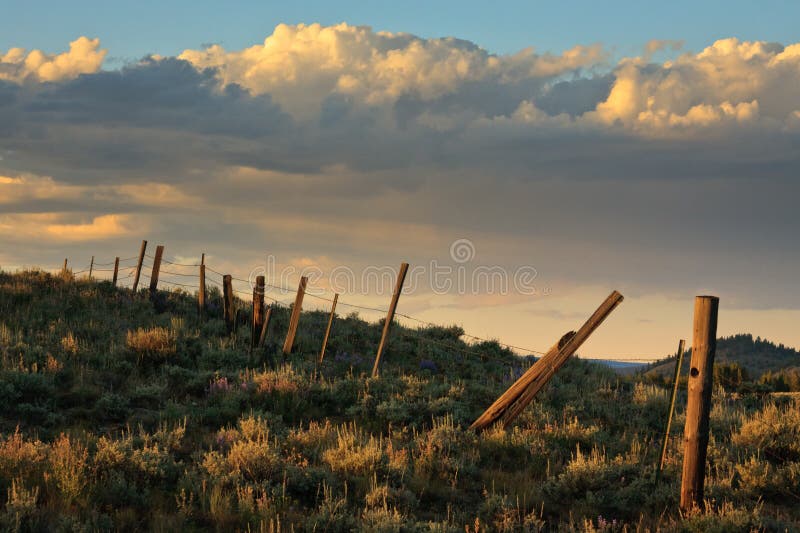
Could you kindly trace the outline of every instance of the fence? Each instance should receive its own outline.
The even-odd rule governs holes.
[[[334,323],[337,305],[385,315],[380,342],[377,348],[372,375],[377,378],[390,334],[392,323],[399,317],[427,328],[439,327],[433,323],[396,311],[409,264],[402,262],[389,307],[385,309],[350,303],[341,299],[337,292],[331,298],[307,292],[307,278],[302,277],[297,290],[268,283],[263,276],[258,276],[254,287],[251,282],[214,269],[206,263],[204,253],[199,263],[182,263],[164,258],[162,245],[157,246],[155,255],[147,254],[147,241],[143,241],[138,256],[99,262],[92,256],[88,267],[77,271],[73,275],[87,274],[91,278],[108,271],[114,286],[126,286],[129,281],[135,293],[141,280],[148,281],[151,299],[156,297],[159,283],[171,288],[196,290],[200,316],[205,316],[207,287],[219,287],[223,295],[223,316],[230,332],[234,321],[235,295],[243,301],[252,296],[252,318],[251,349],[263,346],[273,309],[280,307],[290,308],[291,314],[283,347],[284,356],[292,352],[305,297],[315,298],[330,304],[329,315],[318,359],[322,363]],[[689,390],[684,443],[685,447],[680,505],[686,513],[703,506],[703,488],[712,386],[718,298],[703,296],[696,299],[693,350],[688,385]],[[545,352],[494,341],[509,350],[540,356],[472,425],[471,429],[481,431],[497,424],[507,428],[553,376],[623,300],[623,296],[614,290],[578,330],[566,333],[551,349]],[[659,474],[663,467],[677,390],[684,345],[680,342],[664,438],[657,468]],[[411,329],[402,334],[486,361],[488,357],[473,344],[465,347],[424,336]],[[286,294],[294,293],[293,297],[283,302],[266,294],[268,288]],[[493,341],[461,331],[463,337],[482,342]],[[63,272],[68,271],[68,259],[64,260]],[[273,302],[265,310],[264,299]]]

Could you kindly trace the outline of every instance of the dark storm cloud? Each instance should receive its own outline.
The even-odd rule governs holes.
[[[0,214],[55,212],[91,216],[118,212],[157,218],[162,236],[176,242],[212,241],[229,250],[246,244],[255,231],[269,235],[270,247],[291,251],[337,249],[336,232],[343,228],[367,228],[377,220],[400,227],[411,222],[454,237],[477,234],[512,239],[516,261],[531,262],[545,274],[588,284],[614,280],[665,290],[714,282],[738,298],[739,306],[797,308],[800,292],[791,266],[800,260],[793,242],[800,220],[794,201],[800,194],[800,130],[793,121],[794,96],[779,88],[796,74],[770,66],[792,58],[780,48],[766,46],[762,69],[743,75],[763,78],[772,102],[757,94],[718,96],[743,76],[738,69],[720,82],[703,78],[704,69],[694,67],[707,56],[688,57],[678,68],[629,62],[599,74],[578,66],[547,71],[537,62],[497,62],[470,43],[442,41],[433,46],[448,53],[419,58],[417,49],[395,70],[373,65],[377,81],[405,72],[410,79],[431,61],[442,63],[442,89],[424,84],[353,86],[316,78],[330,66],[302,63],[284,77],[300,80],[281,93],[255,89],[259,63],[236,70],[224,84],[222,67],[203,68],[178,58],[147,59],[116,71],[100,71],[53,83],[0,83],[0,175],[33,174],[52,177],[56,183],[87,187],[66,198],[49,193],[21,195],[14,202],[0,203]],[[193,198],[164,208],[125,193],[94,194],[91,188],[151,183],[170,185]],[[314,229],[268,233],[260,222],[294,216],[321,222]],[[478,58],[465,72],[488,72],[464,77],[447,62],[462,52]],[[376,55],[420,41],[405,35],[374,45]],[[298,101],[317,90],[322,95],[299,114]],[[318,90],[323,81],[337,89]],[[403,253],[425,255],[411,248]]]

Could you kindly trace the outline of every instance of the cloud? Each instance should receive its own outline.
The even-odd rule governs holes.
[[[53,82],[72,79],[82,74],[94,73],[99,70],[108,51],[99,49],[100,43],[99,39],[90,39],[86,37],[81,37],[70,43],[69,51],[58,54],[47,54],[39,50],[33,50],[29,52],[21,48],[12,48],[0,57],[0,80],[7,80],[17,82],[31,81],[44,82]]]
[[[80,188],[55,182],[51,177],[46,177],[29,174],[25,174],[17,176],[0,176],[0,205],[18,205],[23,202],[70,198],[69,199],[79,198],[81,192]]]
[[[31,239],[52,243],[71,243],[89,241],[100,241],[129,235],[148,227],[140,224],[135,224],[131,216],[123,214],[108,214],[94,217],[87,221],[69,221],[72,217],[62,213],[27,213],[17,214],[0,215],[0,236],[12,242],[25,242]]]
[[[98,240],[121,236],[129,234],[133,232],[130,217],[124,215],[110,214],[93,218],[90,222],[73,224],[48,224],[45,228],[45,232],[50,236],[62,239],[78,241],[91,240]]]
[[[507,56],[492,55],[470,42],[452,38],[425,39],[402,33],[376,32],[366,26],[352,26],[344,23],[333,26],[279,24],[263,43],[238,51],[227,51],[217,44],[202,50],[186,50],[179,57],[201,69],[214,68],[223,84],[237,84],[256,94],[271,94],[275,100],[294,115],[308,118],[318,113],[328,98],[336,94],[367,106],[384,106],[393,104],[405,95],[412,95],[424,101],[430,101],[458,91],[463,85],[489,80],[497,84],[511,84],[531,78],[551,78],[596,65],[607,56],[599,46],[577,46],[558,56],[548,54],[540,55],[529,49]]]
[[[800,252],[789,246],[800,218],[793,202],[800,193],[800,100],[798,94],[800,45],[721,40],[702,51],[662,60],[672,43],[650,43],[642,56],[611,63],[602,46],[578,46],[560,55],[527,51],[499,56],[458,38],[429,39],[344,25],[281,25],[259,45],[231,51],[217,46],[183,52],[179,57],[149,57],[115,70],[64,68],[58,80],[45,81],[39,74],[23,73],[26,53],[4,54],[0,97],[0,211],[5,228],[0,235],[15,262],[51,259],[35,242],[74,235],[83,240],[69,244],[90,257],[98,240],[114,234],[134,241],[150,230],[176,254],[216,253],[235,269],[262,259],[264,249],[285,257],[325,257],[343,264],[421,262],[446,254],[452,239],[478,236],[485,260],[507,265],[532,264],[556,291],[575,284],[621,284],[628,290],[688,291],[695,287],[718,287],[750,307],[796,306],[800,296],[790,265],[800,262]],[[753,279],[772,280],[770,287],[757,289]]]
[[[736,130],[747,124],[781,128],[786,126],[795,111],[800,109],[800,93],[793,88],[800,84],[800,48],[797,44],[786,47],[776,43],[738,41],[735,37],[718,41],[696,54],[683,54],[675,60],[654,65],[637,58],[624,59],[615,71],[615,80],[607,98],[598,104],[594,113],[588,113],[586,118],[595,118],[606,124],[619,123],[627,129],[646,135],[657,134],[672,130],[685,131],[693,128],[703,130],[725,124],[727,131]]]

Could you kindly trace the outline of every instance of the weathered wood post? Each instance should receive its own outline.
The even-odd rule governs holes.
[[[155,298],[156,294],[161,262],[163,254],[164,246],[162,245],[157,245],[156,251],[153,262],[152,271],[151,273],[149,290],[151,299]]]
[[[253,290],[252,313],[251,344],[251,348],[255,347],[260,337],[260,332],[262,328],[264,319],[264,305],[265,283],[265,277],[263,276],[257,276],[255,286]]]
[[[713,381],[713,368],[716,346],[716,335],[719,298],[712,296],[698,296],[695,300],[692,353],[688,381],[688,398],[684,436],[684,458],[682,476],[680,506],[684,512],[704,508],[704,480],[709,432],[709,418],[711,406]]]
[[[378,377],[382,355],[387,343],[389,331],[394,318],[397,305],[406,275],[408,268],[408,263],[401,263],[392,298],[385,322],[381,338],[374,363],[372,373],[372,377]]]
[[[679,342],[676,364],[674,375],[673,385],[664,437],[662,445],[658,468],[656,475],[656,480],[658,481],[665,462],[669,440],[671,426],[677,394],[680,375],[685,348],[685,340],[681,339]]]
[[[64,261],[62,273],[66,274],[68,270],[68,258],[65,258]]]
[[[204,252],[201,257],[201,262],[199,266],[199,277],[198,300],[198,314],[201,319],[205,317],[206,303],[206,267],[204,263]]]
[[[272,307],[268,307],[265,314],[263,323],[261,329],[258,344],[259,349],[264,346],[265,341],[272,313]]]
[[[293,347],[296,334],[299,323],[300,316],[302,305],[307,283],[307,277],[303,276],[300,280],[295,301],[290,318],[287,334],[283,348],[283,352],[284,356],[290,354]]]
[[[89,271],[88,278],[91,279],[92,277],[93,272],[94,260],[95,256],[91,256],[90,266]]]
[[[119,256],[115,257],[115,258],[113,274],[112,282],[112,286],[116,287],[118,278],[119,264]]]
[[[320,354],[319,359],[319,364],[323,361],[327,345],[331,331],[335,313],[337,303],[339,294],[334,292],[334,296],[326,329],[323,340]]]
[[[138,286],[142,267],[147,245],[147,241],[143,240],[141,245],[136,268],[136,271],[132,288],[133,293],[136,293]]]
[[[499,421],[505,428],[515,419],[559,369],[578,349],[624,299],[619,292],[613,291],[581,327],[577,332],[570,332],[566,334],[540,359],[530,368],[489,407],[469,428],[480,431]]]
[[[234,322],[234,295],[232,285],[232,275],[223,275],[223,315],[228,333],[233,332]]]

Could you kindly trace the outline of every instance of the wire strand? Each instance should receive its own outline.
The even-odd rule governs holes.
[[[202,265],[198,263],[196,264],[190,264],[174,262],[169,260],[165,259],[162,258],[162,261],[168,264],[177,266],[186,267],[198,267]]]

